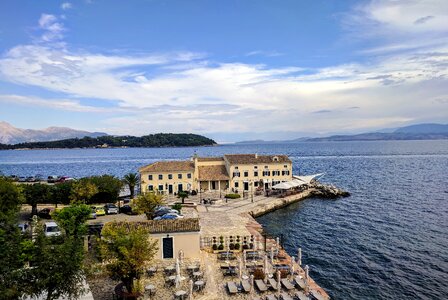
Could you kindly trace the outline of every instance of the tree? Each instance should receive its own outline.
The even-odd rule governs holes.
[[[184,191],[179,191],[177,197],[181,199],[182,200],[182,204],[184,204],[185,197],[186,198],[188,198],[188,193]]]
[[[105,224],[102,230],[102,238],[100,244],[100,251],[104,261],[108,263],[106,267],[111,278],[121,280],[128,293],[138,293],[137,287],[134,280],[139,280],[144,273],[146,266],[154,257],[158,250],[157,241],[150,239],[149,232],[147,228],[132,223],[124,222],[110,222]]]
[[[73,183],[68,181],[68,182],[59,183],[55,185],[52,186],[50,190],[51,192],[51,203],[53,203],[56,208],[58,204],[69,204],[70,202],[70,198],[72,190]]]
[[[33,297],[38,297],[46,294],[46,300],[59,299],[60,297],[71,298],[78,298],[84,291],[83,287],[84,277],[82,266],[84,256],[84,252],[82,240],[73,236],[66,236],[50,238],[45,236],[42,229],[39,229],[34,243],[33,252],[33,258],[30,263],[32,267],[29,271],[28,279],[29,285],[27,294]]]
[[[1,255],[0,272],[0,298],[9,299],[15,299],[19,298],[24,294],[24,290],[21,269],[24,267],[25,259],[24,253],[25,243],[17,225],[18,221],[18,214],[23,198],[19,186],[3,178],[0,178],[0,251]]]
[[[37,183],[38,184],[26,184],[22,185],[26,203],[32,206],[32,210],[31,214],[36,216],[37,212],[37,205],[40,203],[49,203],[51,198],[50,188],[49,185]]]
[[[158,195],[152,192],[149,192],[142,194],[135,198],[132,203],[132,209],[137,212],[140,213],[145,213],[147,217],[148,220],[152,219],[155,209],[159,206],[164,204],[164,200],[162,195]]]
[[[73,184],[70,196],[71,203],[85,204],[89,202],[89,201],[94,195],[98,193],[98,187],[94,184],[83,178],[79,181]]]
[[[91,208],[87,205],[82,204],[78,205],[74,205],[66,207],[59,211],[54,213],[53,217],[61,228],[64,229],[66,236],[70,237],[81,238],[87,231],[86,224],[91,212]]]
[[[129,173],[124,176],[123,182],[127,185],[128,185],[130,192],[130,196],[132,200],[134,197],[135,192],[135,188],[137,185],[139,181],[139,178],[137,174],[135,173]]]
[[[110,175],[103,175],[99,176],[93,176],[83,179],[95,185],[98,189],[97,195],[94,195],[92,200],[96,203],[103,203],[116,202],[118,198],[121,189],[124,183],[118,178],[114,176]]]

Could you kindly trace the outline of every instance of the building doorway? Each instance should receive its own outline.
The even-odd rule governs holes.
[[[171,185],[168,185],[168,192],[169,194],[173,194],[173,185],[169,184]]]
[[[178,192],[184,191],[183,190],[183,185],[182,184],[178,184]]]
[[[173,238],[174,237],[164,237],[166,238],[162,238],[162,249],[163,259],[169,259],[174,257]]]
[[[216,181],[211,181],[211,188],[212,190],[216,190],[217,189],[216,185]]]
[[[247,191],[249,190],[249,182],[244,182],[244,190]]]

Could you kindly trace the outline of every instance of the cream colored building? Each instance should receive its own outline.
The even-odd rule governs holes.
[[[219,157],[194,157],[188,161],[160,161],[143,167],[139,169],[141,181],[141,192],[153,191],[157,191],[164,194],[173,194],[181,191],[214,191],[237,192],[238,193],[269,189],[274,185],[281,182],[292,180],[292,161],[285,155],[230,154]]]
[[[151,238],[156,240],[158,243],[158,251],[155,257],[157,259],[167,259],[176,258],[180,250],[183,251],[184,257],[196,259],[200,257],[200,230],[199,219],[195,218],[184,218],[186,219],[166,220],[158,220],[156,221],[152,220],[141,222],[136,222],[134,226],[143,226],[149,230]]]

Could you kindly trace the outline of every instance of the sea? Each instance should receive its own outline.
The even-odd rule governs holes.
[[[106,174],[111,174],[121,177],[130,172],[137,172],[139,167],[160,160],[188,159],[196,153],[201,156],[217,156],[229,153],[286,154],[293,160],[293,173],[300,175],[325,173],[322,182],[334,184],[350,192],[351,197],[334,200],[315,198],[308,199],[258,218],[267,233],[274,236],[283,235],[284,246],[290,255],[297,256],[297,250],[301,246],[303,255],[302,263],[310,267],[310,276],[329,293],[333,299],[448,299],[448,141],[394,141],[289,143],[267,144],[237,144],[208,147],[178,148],[67,149],[49,150],[14,150],[0,151],[0,171],[6,175],[30,176],[38,174],[78,177]]]

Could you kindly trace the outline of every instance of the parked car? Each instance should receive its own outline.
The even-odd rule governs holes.
[[[54,175],[50,175],[49,177],[48,175],[47,182],[50,183],[55,183],[59,178],[59,176]]]
[[[155,217],[153,220],[171,220],[184,218],[185,217],[174,213],[168,213],[162,216]]]
[[[43,181],[43,177],[44,179],[43,175],[39,174],[36,174],[35,177],[35,181],[38,182]]]
[[[107,215],[108,214],[118,214],[119,210],[117,206],[116,205],[111,203],[107,203],[104,207],[104,209]]]
[[[179,219],[184,218],[184,216],[177,213],[168,213],[163,216],[161,217],[173,216]]]
[[[106,215],[106,213],[103,207],[95,206],[90,207],[94,210],[95,210],[96,215],[98,216],[102,216]]]
[[[54,209],[52,208],[44,208],[40,210],[37,215],[41,218],[47,219],[51,219],[51,214],[53,213]]]
[[[61,232],[58,226],[55,222],[46,222],[44,225],[44,234],[49,237],[53,236],[57,236],[61,235]]]
[[[131,206],[129,205],[122,205],[124,206],[120,207],[120,213],[122,213],[130,215],[137,215],[137,213],[133,211]]]
[[[18,179],[19,182],[26,182],[26,177],[22,176],[21,175]]]
[[[28,176],[26,179],[27,182],[35,182],[36,180],[37,179],[33,176]]]
[[[28,223],[19,223],[18,226],[21,232],[22,233],[28,232],[27,231],[29,227]]]
[[[63,176],[59,178],[54,182],[57,183],[61,183],[65,182],[72,181],[75,179],[67,176]]]
[[[89,214],[89,219],[96,219],[97,217],[96,210],[92,208],[91,211],[90,216]]]
[[[176,210],[166,207],[155,211],[154,216],[157,217],[162,216],[169,213],[173,213],[177,214],[180,213]]]

